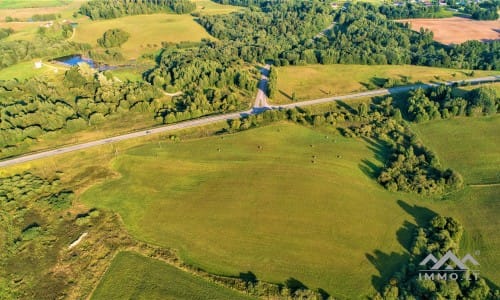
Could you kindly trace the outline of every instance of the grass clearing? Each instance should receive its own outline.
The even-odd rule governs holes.
[[[0,9],[5,9],[28,8],[34,8],[51,7],[62,6],[67,5],[73,1],[70,0],[2,0],[0,3]]]
[[[404,77],[408,77],[410,82],[439,82],[451,80],[460,80],[468,78],[469,71],[451,69],[404,65],[392,66],[394,65],[379,65],[375,66],[363,65],[311,65],[309,66],[294,66],[280,67],[278,70],[278,91],[276,99],[272,99],[272,103],[278,104],[291,102],[292,94],[295,92],[297,100],[305,100],[332,96],[364,91],[378,88],[388,79],[400,80]],[[480,77],[495,74],[500,74],[498,71],[474,71],[474,77]]]
[[[352,298],[373,293],[371,278],[379,272],[366,256],[377,249],[389,253],[400,253],[404,247],[393,237],[408,216],[397,202],[398,198],[384,190],[362,172],[362,166],[369,161],[378,164],[370,145],[358,140],[333,137],[326,139],[324,134],[299,126],[286,123],[232,135],[174,143],[145,145],[129,151],[114,160],[113,167],[121,174],[120,178],[92,188],[83,195],[83,201],[88,205],[113,209],[120,213],[127,227],[135,236],[146,241],[179,249],[184,260],[215,273],[235,275],[251,270],[261,279],[281,283],[292,276],[312,288],[321,287],[333,295]],[[403,258],[393,255],[380,262],[393,272]],[[317,163],[311,163],[312,155],[317,155]],[[257,151],[259,143],[264,151]]]
[[[127,59],[136,58],[145,53],[152,52],[160,48],[162,42],[200,41],[202,39],[212,37],[199,24],[195,22],[193,17],[189,15],[159,14],[154,14],[150,15],[145,15],[129,16],[115,19],[92,21],[89,20],[83,21],[78,25],[73,41],[91,44],[93,47],[97,47],[97,39],[101,37],[106,30],[114,28],[119,28],[131,34],[128,41],[121,46],[121,51]]]
[[[496,116],[476,118],[464,117],[447,120],[443,120],[430,122],[413,126],[425,144],[436,152],[441,162],[444,166],[453,168],[460,172],[463,176],[466,183],[471,184],[481,184],[500,183],[500,172],[498,168],[500,164],[500,157],[497,150],[500,149],[500,140],[498,130],[500,127],[500,116]]]
[[[115,257],[110,267],[94,292],[91,299],[173,299],[183,300],[212,299],[253,299],[237,292],[217,285],[206,280],[195,276],[160,261],[145,257],[139,254],[131,252],[120,252]]]
[[[48,76],[53,77],[59,74],[63,74],[66,69],[65,68],[52,66],[51,64],[43,64],[42,68],[38,69],[35,68],[34,61],[29,61],[27,62],[22,62],[6,68],[0,70],[0,80],[8,80],[16,78],[19,80],[22,80],[36,76]]]
[[[196,12],[202,15],[207,15],[226,14],[242,10],[245,8],[236,6],[228,5],[224,5],[208,0],[195,0],[194,2],[196,3],[197,7]]]

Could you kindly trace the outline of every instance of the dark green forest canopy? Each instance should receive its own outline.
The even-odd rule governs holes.
[[[347,64],[408,64],[454,68],[495,70],[500,69],[500,41],[485,43],[470,41],[454,46],[446,46],[433,41],[433,33],[424,29],[415,33],[405,24],[401,24],[390,19],[379,11],[379,7],[366,3],[352,3],[339,10],[334,11],[329,4],[319,1],[299,1],[270,4],[266,1],[251,1],[246,4],[259,4],[258,8],[222,16],[204,16],[199,21],[210,33],[219,39],[232,43],[238,47],[240,57],[247,61],[259,61],[272,60],[275,65],[295,65],[319,63],[326,64],[342,63]],[[334,22],[335,26],[323,35],[317,35]],[[244,4],[246,1],[230,1],[231,4]]]
[[[124,16],[130,15],[149,14],[162,12],[183,14],[193,12],[196,8],[196,4],[188,0],[145,0],[141,1],[119,0],[91,0],[80,7],[79,11],[80,13],[89,17],[93,20],[118,18]]]

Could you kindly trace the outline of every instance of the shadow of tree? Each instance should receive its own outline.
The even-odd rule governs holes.
[[[401,269],[402,265],[408,262],[410,255],[413,240],[417,227],[424,227],[437,213],[425,207],[417,205],[411,205],[402,200],[398,200],[397,203],[402,209],[406,213],[411,216],[413,223],[409,221],[404,221],[400,229],[396,230],[396,237],[399,243],[403,246],[406,251],[403,253],[397,253],[393,252],[389,253],[385,253],[378,249],[373,251],[373,253],[366,253],[366,257],[377,270],[380,274],[372,276],[372,285],[377,291],[382,292],[383,287],[387,284],[392,276]]]

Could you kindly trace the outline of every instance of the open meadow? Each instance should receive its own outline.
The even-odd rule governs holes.
[[[189,15],[161,14],[154,14],[152,15],[144,15],[130,16],[114,19],[93,21],[85,20],[78,25],[74,39],[75,42],[88,43],[95,47],[97,46],[97,39],[101,37],[106,30],[116,28],[122,29],[130,34],[128,41],[121,46],[121,50],[125,57],[130,59],[139,57],[142,53],[151,52],[160,48],[162,42],[200,41],[202,39],[212,37]]]
[[[443,165],[455,169],[461,173],[468,184],[489,184],[493,183],[500,184],[500,172],[498,168],[500,164],[500,157],[495,149],[500,149],[500,138],[498,130],[500,127],[500,117],[496,114],[495,116],[479,118],[459,118],[448,120],[436,121],[415,125],[413,126],[423,141],[424,144],[435,150]]]
[[[197,6],[195,13],[199,13],[201,15],[206,15],[225,14],[235,12],[243,9],[243,7],[239,7],[230,5],[224,5],[208,0],[194,0]]]
[[[160,299],[193,300],[214,300],[225,299],[229,300],[248,299],[253,299],[237,292],[217,285],[206,280],[195,276],[160,261],[145,257],[139,254],[131,252],[119,252],[114,260],[90,299],[145,299],[149,300]]]
[[[460,17],[451,17],[453,18],[437,19],[410,19],[400,20],[400,22],[407,22],[411,24],[412,29],[417,31],[421,28],[430,29],[434,34],[434,39],[439,42],[445,44],[459,44],[468,40],[490,41],[500,39],[500,20],[490,21],[481,21]]]
[[[420,81],[425,83],[467,79],[471,71],[408,65],[378,65],[374,66],[364,65],[310,65],[306,66],[290,66],[278,68],[278,81],[276,97],[270,101],[278,104],[290,102],[294,92],[297,100],[307,100],[364,91],[371,89],[381,88],[387,80],[391,79],[395,81],[399,81],[401,85],[413,83]],[[495,74],[500,74],[498,71],[474,71],[474,77],[480,77]],[[408,83],[403,83],[406,77]]]
[[[425,199],[411,195],[390,193],[379,186],[372,178],[372,173],[380,164],[377,157],[384,154],[377,144],[334,136],[326,137],[325,133],[286,123],[282,123],[232,135],[174,142],[152,143],[123,152],[113,162],[113,168],[121,176],[93,187],[82,195],[82,200],[86,205],[114,210],[120,213],[128,230],[141,240],[178,249],[184,261],[211,272],[230,275],[251,271],[260,279],[280,283],[292,277],[311,288],[321,288],[340,298],[362,298],[373,293],[406,259],[406,251],[415,224],[421,225],[435,212],[458,217],[467,229],[467,249],[479,250],[490,265],[482,266],[483,275],[494,281],[499,279],[493,267],[498,261],[493,252],[500,240],[491,237],[487,239],[480,238],[482,234],[490,234],[495,230],[494,219],[499,207],[491,206],[494,191],[471,192],[469,187],[443,201]]]

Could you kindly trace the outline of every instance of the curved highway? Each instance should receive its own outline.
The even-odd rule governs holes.
[[[437,84],[418,84],[385,89],[381,89],[345,95],[298,102],[277,106],[268,106],[265,95],[257,96],[256,105],[253,109],[245,111],[211,116],[168,125],[117,136],[59,148],[0,161],[0,167],[5,167],[44,158],[51,157],[56,155],[86,149],[92,147],[113,143],[140,137],[183,129],[201,126],[225,120],[239,118],[251,114],[257,114],[269,109],[284,109],[326,103],[336,101],[348,100],[405,92],[421,87],[426,88],[437,86]],[[500,81],[500,76],[485,77],[458,81],[445,82],[446,85],[465,82],[471,84],[475,84]],[[263,82],[266,78],[268,68],[263,68]],[[265,90],[265,86],[259,86],[259,94]]]

